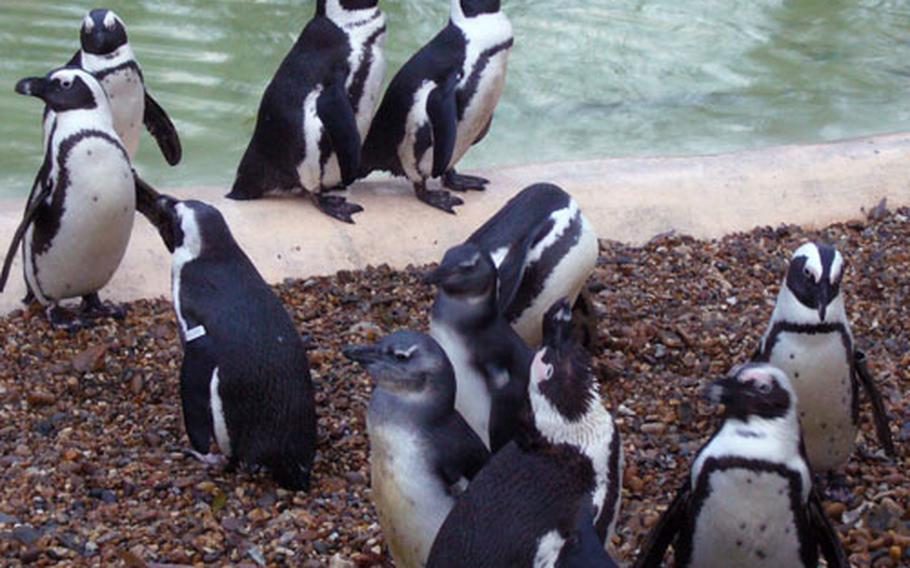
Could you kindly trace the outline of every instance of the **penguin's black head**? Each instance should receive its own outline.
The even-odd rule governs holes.
[[[454,405],[455,393],[454,371],[445,353],[435,340],[425,334],[409,331],[399,331],[388,336],[372,345],[346,347],[343,352],[347,358],[363,365],[375,381],[377,388],[403,399],[421,403],[431,400],[442,402],[450,407]]]
[[[747,364],[733,369],[728,376],[713,383],[709,391],[710,398],[716,403],[725,404],[725,416],[747,422],[751,417],[771,420],[786,417],[796,407],[796,397],[788,377],[782,370],[767,364]]]
[[[149,214],[144,213],[147,208],[144,204],[146,198],[144,193],[140,193],[140,198],[137,202],[137,209],[147,217],[157,228],[169,252],[173,252],[183,244],[184,236],[180,215],[177,210],[177,206],[181,201],[169,195],[158,195]]]
[[[494,295],[498,275],[494,264],[490,255],[474,244],[465,244],[454,247],[447,252],[439,266],[424,279],[426,283],[439,286],[446,295],[461,299],[479,298]]]
[[[83,52],[95,55],[108,55],[127,43],[128,39],[124,23],[113,11],[106,9],[95,9],[85,16],[81,29],[80,39]]]
[[[501,7],[501,0],[453,0],[453,9],[455,8],[454,4],[457,4],[461,12],[465,17],[470,18],[485,14],[496,13],[500,11]]]
[[[182,201],[167,195],[161,195],[156,199],[153,216],[148,218],[157,228],[166,246],[171,253],[181,249],[192,258],[197,258],[204,253],[209,258],[221,255],[228,256],[236,253],[237,246],[222,215],[215,207],[203,202],[192,200]]]
[[[826,320],[828,308],[839,296],[846,264],[840,253],[833,247],[825,244],[807,243],[795,252],[790,264],[786,279],[786,287],[803,307],[817,311],[821,323]]]
[[[594,399],[593,390],[593,374],[591,368],[590,356],[575,340],[573,332],[571,307],[567,299],[562,299],[554,304],[545,314],[543,322],[544,336],[542,345],[534,358],[530,373],[530,381],[533,389],[540,393],[568,421],[577,421],[587,413]]]
[[[317,0],[317,15],[324,16],[328,15],[329,17],[338,12],[348,12],[373,8],[379,5],[379,0]]]
[[[90,74],[78,68],[66,67],[52,71],[45,77],[33,77],[20,80],[15,87],[17,93],[38,98],[44,101],[48,108],[56,112],[60,113],[72,110],[83,110],[97,108],[99,99],[106,102],[106,96],[97,80]]]

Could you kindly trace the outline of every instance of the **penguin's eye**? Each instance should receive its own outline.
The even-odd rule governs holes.
[[[807,278],[810,282],[814,282],[815,280],[814,276],[812,272],[809,268],[804,268],[804,273]]]
[[[70,79],[62,79],[60,82],[61,87],[65,90],[69,90],[72,86],[74,82]]]
[[[546,368],[545,375],[546,380],[551,380],[554,374],[554,367],[551,365]]]
[[[394,350],[392,354],[397,361],[406,361],[410,360],[413,354],[416,350],[416,346],[405,351],[399,350]]]
[[[772,389],[772,385],[768,383],[759,383],[756,387],[759,392],[763,394],[766,394],[770,393]]]

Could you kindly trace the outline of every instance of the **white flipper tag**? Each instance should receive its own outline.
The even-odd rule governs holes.
[[[202,324],[191,329],[186,332],[186,342],[189,343],[198,339],[206,335],[206,330]]]

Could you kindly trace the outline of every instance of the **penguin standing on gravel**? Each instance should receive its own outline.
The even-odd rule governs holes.
[[[729,376],[712,384],[711,397],[726,406],[721,428],[698,453],[689,478],[651,533],[634,566],[643,568],[660,566],[667,547],[674,543],[676,565],[682,567],[774,567],[778,566],[816,568],[821,548],[829,567],[849,567],[838,536],[827,518],[814,486],[801,441],[796,394],[785,372],[766,364],[751,364],[733,370]]]
[[[180,162],[182,155],[181,143],[175,127],[165,111],[147,91],[141,69],[128,40],[124,23],[112,10],[96,9],[85,16],[80,32],[81,50],[74,55],[67,65],[78,67],[92,74],[101,84],[108,97],[113,116],[114,127],[131,159],[138,151],[143,125],[155,139],[167,162],[173,166]],[[54,121],[54,111],[49,107],[44,121]]]
[[[865,355],[855,348],[845,308],[841,285],[846,266],[841,253],[829,245],[809,243],[800,247],[794,254],[776,304],[768,330],[755,357],[756,361],[770,363],[787,373],[799,398],[799,415],[810,465],[815,473],[832,472],[844,466],[853,452],[859,416],[859,387],[863,388],[870,399],[879,440],[888,455],[895,456],[895,451],[882,398],[867,367]]]
[[[372,495],[383,531],[397,566],[424,567],[435,536],[456,500],[487,461],[490,455],[481,441],[455,409],[455,376],[446,355],[433,339],[423,334],[404,331],[393,334],[373,346],[349,347],[344,352],[347,357],[364,365],[376,383],[369,406],[367,421],[371,450]]]
[[[430,333],[445,351],[454,368],[457,385],[455,407],[488,447],[495,453],[512,439],[521,427],[521,414],[527,400],[528,371],[533,354],[499,312],[496,269],[490,256],[476,245],[464,244],[448,250],[438,268],[426,277],[426,282],[438,286],[439,290],[431,312]]]
[[[339,220],[353,224],[353,215],[363,210],[360,206],[326,192],[345,188],[353,182],[360,170],[362,139],[368,128],[385,72],[386,65],[382,50],[386,27],[384,16],[377,6],[379,0],[318,0],[316,14],[305,28],[266,89],[259,110],[255,131],[241,162],[229,198],[241,200],[257,199],[267,194],[306,192],[319,210]]]
[[[565,297],[575,304],[585,302],[579,296],[595,268],[599,251],[598,238],[591,224],[582,213],[577,202],[567,193],[555,185],[542,183],[525,188],[468,238],[467,242],[478,246],[490,254],[497,269],[499,280],[499,305],[506,319],[530,346],[540,345],[543,314],[559,299]]]
[[[31,191],[22,220],[12,239],[0,278],[0,291],[5,287],[15,254],[22,243],[24,275],[29,293],[26,302],[36,299],[47,309],[48,320],[56,327],[75,329],[87,323],[80,317],[72,318],[58,303],[69,298],[82,298],[81,316],[91,319],[102,317],[124,317],[122,308],[102,304],[97,293],[110,281],[120,264],[130,239],[136,207],[136,187],[129,157],[114,128],[110,106],[102,87],[92,75],[77,68],[62,68],[51,72],[46,77],[22,79],[16,86],[17,93],[41,98],[56,118],[45,123],[45,156]]]
[[[552,307],[545,317],[545,338],[532,363],[529,387],[531,427],[522,431],[515,440],[493,456],[456,504],[440,530],[430,555],[428,566],[432,568],[463,566],[481,567],[614,566],[606,553],[605,546],[618,515],[623,464],[620,438],[610,413],[603,407],[590,367],[590,358],[572,337],[571,308],[564,299]]]
[[[500,10],[500,0],[452,0],[450,21],[446,27],[407,62],[393,79],[382,101],[364,145],[364,162],[361,175],[365,176],[374,171],[386,171],[397,176],[405,176],[413,185],[419,200],[451,214],[463,201],[444,190],[427,190],[427,179],[441,177],[444,187],[456,191],[483,190],[489,181],[482,178],[457,174],[454,168],[471,146],[482,140],[489,130],[495,109],[504,88],[509,54],[513,43],[512,27],[507,17]]]
[[[233,238],[221,214],[215,208],[197,201],[181,202],[166,195],[158,198],[154,223],[172,256],[173,301],[185,353],[180,378],[184,419],[190,442],[198,457],[209,463],[216,459],[208,454],[212,436],[232,467],[241,462],[268,467],[274,480],[286,490],[305,490],[309,488],[316,441],[317,419],[306,350],[297,330],[281,302]]]

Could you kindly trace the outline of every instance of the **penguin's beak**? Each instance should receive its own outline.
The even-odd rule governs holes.
[[[372,345],[350,345],[342,349],[343,355],[347,358],[362,365],[367,367],[372,364],[377,362],[382,358],[380,350],[376,347]]]
[[[730,396],[733,391],[738,388],[738,384],[735,378],[729,377],[725,377],[711,383],[703,392],[703,396],[715,404],[727,403],[730,399]]]
[[[424,277],[424,283],[428,285],[438,286],[444,282],[449,273],[448,267],[441,265]]]
[[[47,90],[48,82],[47,78],[34,77],[22,79],[16,84],[15,89],[16,93],[23,95],[36,97],[43,99]]]
[[[819,286],[818,291],[818,310],[820,321],[825,323],[827,308],[831,298],[830,299],[831,294],[830,285],[827,281],[823,281]]]
[[[544,345],[557,348],[573,339],[572,316],[572,309],[567,298],[562,298],[551,306],[544,317]]]

